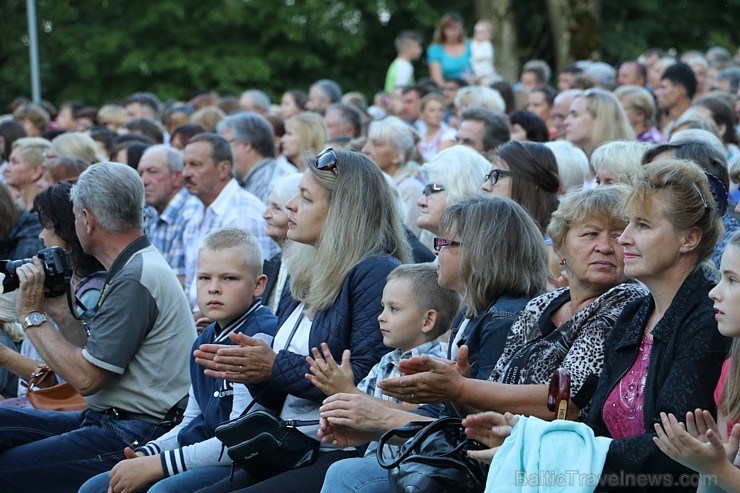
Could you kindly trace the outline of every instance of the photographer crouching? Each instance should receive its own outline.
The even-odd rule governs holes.
[[[151,246],[141,228],[144,193],[140,178],[132,168],[116,163],[99,163],[87,169],[71,189],[77,236],[84,251],[98,259],[108,273],[99,301],[85,324],[74,318],[64,296],[46,298],[44,266],[38,258],[15,269],[19,284],[17,315],[29,339],[52,370],[83,395],[90,409],[82,412],[63,412],[0,408],[0,481],[3,491],[36,491],[74,492],[91,476],[110,469],[124,457],[124,447],[133,447],[165,432],[174,417],[175,404],[186,394],[189,386],[188,360],[196,332],[184,294],[174,273],[159,252]],[[51,317],[61,329],[59,333],[46,318]]]

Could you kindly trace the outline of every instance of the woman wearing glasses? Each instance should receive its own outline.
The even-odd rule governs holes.
[[[554,215],[548,229],[563,268],[567,270],[571,285],[537,297],[530,301],[512,326],[503,345],[503,353],[494,364],[493,371],[477,380],[463,377],[453,369],[441,368],[441,362],[428,361],[424,373],[383,382],[381,386],[390,395],[414,393],[414,402],[422,403],[452,400],[464,411],[483,410],[507,411],[552,419],[553,415],[546,407],[549,380],[556,368],[565,367],[571,375],[572,418],[576,417],[580,409],[586,409],[604,361],[603,347],[605,338],[626,304],[646,293],[634,283],[625,283],[623,251],[617,240],[625,227],[621,207],[626,190],[619,186],[569,193]],[[419,361],[408,361],[419,370],[425,367]]]
[[[490,168],[490,163],[480,154],[465,146],[454,146],[437,154],[434,159],[422,167],[427,177],[427,184],[417,202],[421,210],[416,224],[428,233],[422,232],[421,238],[423,243],[431,245],[433,237],[439,235],[439,224],[442,214],[447,207],[458,203],[467,198],[481,196],[480,181]]]
[[[552,214],[558,206],[557,194],[559,187],[559,183],[557,162],[554,153],[542,143],[510,141],[501,146],[497,151],[492,161],[491,169],[486,176],[481,189],[486,195],[510,198],[524,207],[537,222],[542,232],[546,230]]]
[[[289,211],[287,236],[290,241],[285,247],[284,258],[290,277],[290,295],[281,303],[280,328],[271,347],[258,340],[246,338],[240,341],[241,347],[202,346],[196,353],[197,361],[210,369],[209,374],[246,384],[258,402],[275,410],[283,419],[318,420],[320,403],[326,396],[304,377],[310,371],[306,359],[310,347],[318,347],[325,341],[333,354],[341,354],[346,349],[351,350],[353,369],[358,382],[389,348],[384,347],[376,319],[382,310],[380,301],[387,274],[401,263],[410,261],[409,249],[390,189],[377,166],[363,154],[327,150],[307,165],[296,195],[285,205]],[[320,490],[325,471],[336,460],[354,456],[354,452],[325,446],[314,465],[284,473],[256,484],[245,471],[237,471],[233,483],[227,479],[202,491],[293,491],[307,492]],[[300,428],[307,436],[317,439],[317,426]]]
[[[441,217],[440,237],[435,238],[435,249],[438,253],[438,284],[463,295],[466,311],[463,324],[452,332],[449,357],[457,357],[458,344],[466,345],[459,363],[469,369],[469,374],[475,378],[487,378],[500,354],[514,319],[530,299],[544,291],[546,274],[546,252],[538,227],[522,207],[510,200],[477,197],[465,200],[448,208]],[[337,394],[327,399],[322,409],[322,418],[330,418],[322,430],[325,440],[342,442],[342,430],[380,433],[409,422],[449,413],[441,406],[420,410],[420,414],[391,410],[364,396]],[[324,483],[323,493],[346,492],[388,492],[387,474],[372,457],[340,463],[331,469]],[[336,420],[351,424],[335,428]],[[404,394],[403,401],[413,397],[409,394]]]

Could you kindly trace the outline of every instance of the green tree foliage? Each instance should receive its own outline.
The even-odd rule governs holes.
[[[435,25],[450,3],[441,0],[214,0],[207,2],[196,0],[37,0],[42,90],[43,97],[56,103],[68,99],[80,99],[93,105],[120,98],[136,91],[149,90],[164,98],[187,99],[195,90],[214,90],[222,94],[237,94],[248,88],[261,88],[276,98],[286,89],[294,87],[306,90],[311,82],[320,78],[335,78],[345,90],[359,90],[369,95],[382,87],[386,68],[395,56],[393,40],[402,29],[416,30],[429,42]],[[15,97],[30,93],[25,0],[4,0],[0,6],[0,18],[4,27],[4,40],[0,47],[0,101],[4,106]],[[427,73],[423,63],[417,63],[419,75]],[[471,6],[461,13],[472,20]]]

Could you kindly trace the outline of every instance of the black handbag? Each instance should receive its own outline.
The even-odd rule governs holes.
[[[299,431],[297,427],[318,424],[319,420],[284,420],[264,411],[258,410],[219,425],[215,431],[216,437],[227,447],[228,453],[234,464],[240,466],[248,472],[252,478],[259,481],[269,478],[288,470],[306,466],[312,464],[318,456],[320,445],[319,441],[311,438]]]
[[[239,466],[246,470],[254,480],[261,481],[286,471],[310,465],[317,459],[320,447],[320,441],[309,437],[296,428],[304,426],[311,426],[319,424],[319,420],[284,420],[269,413],[261,410],[250,412],[260,395],[267,391],[269,384],[252,401],[245,409],[239,418],[220,424],[215,430],[215,435],[225,446],[234,466]],[[292,330],[284,349],[287,349],[303,317],[301,312]]]
[[[391,491],[397,493],[448,493],[484,491],[488,470],[488,465],[467,456],[467,450],[479,450],[487,447],[465,436],[461,418],[445,417],[432,422],[412,422],[403,427],[388,431],[381,437],[377,451],[377,456],[380,466],[388,470]],[[401,448],[397,457],[392,460],[385,459],[383,452],[389,441],[397,437],[409,439]]]

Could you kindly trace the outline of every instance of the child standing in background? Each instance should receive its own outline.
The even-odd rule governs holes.
[[[474,36],[471,45],[471,62],[474,77],[472,81],[480,85],[489,85],[498,79],[494,66],[494,48],[492,42],[492,23],[487,20],[479,20],[474,27]]]
[[[419,59],[423,51],[422,42],[420,37],[417,33],[410,31],[402,31],[395,40],[395,45],[397,52],[397,57],[389,66],[386,77],[384,91],[391,94],[396,87],[410,87],[415,83],[414,74],[414,70],[412,62]]]

